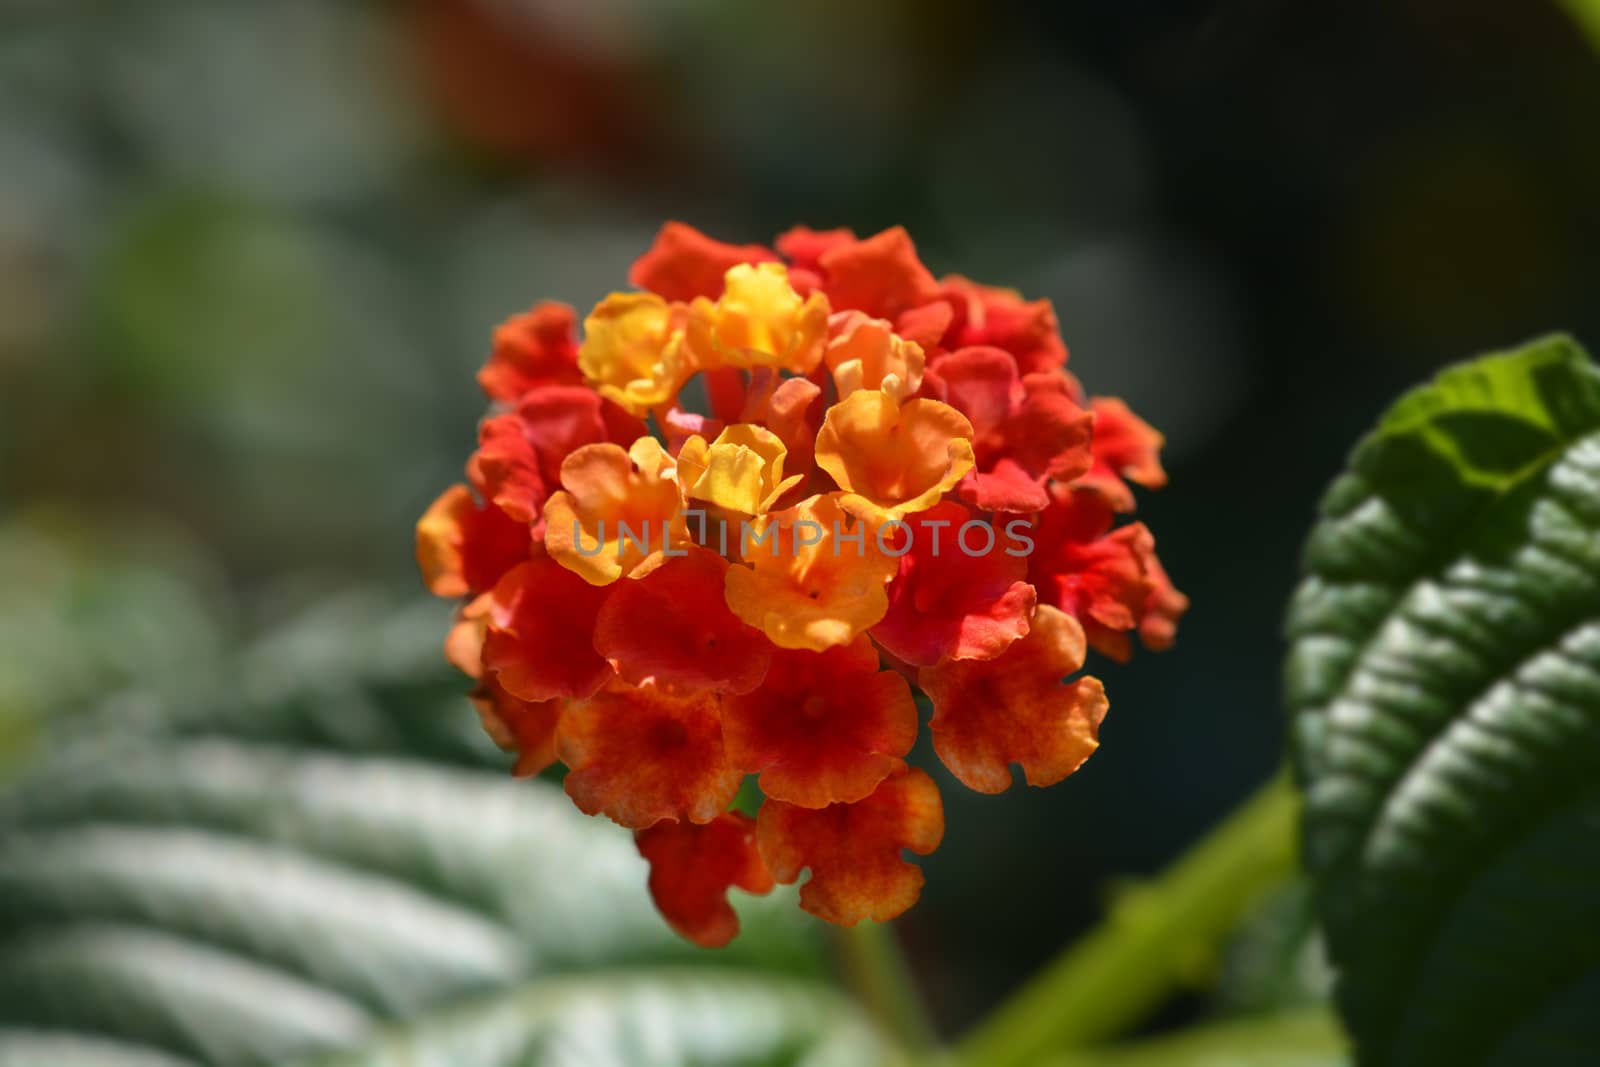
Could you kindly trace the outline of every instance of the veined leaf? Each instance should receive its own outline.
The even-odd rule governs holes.
[[[434,636],[416,654],[437,655],[438,612],[396,612],[353,600],[325,609],[218,673],[231,680],[211,701],[171,710],[156,696],[118,699],[105,712],[75,721],[74,735],[0,794],[0,1065],[871,1066],[893,1060],[876,1030],[828,981],[812,924],[785,894],[740,899],[745,933],[725,951],[706,952],[681,943],[654,912],[644,888],[646,869],[628,833],[577,812],[555,784],[516,780],[431,718],[474,721],[460,696],[445,700],[450,682],[398,654],[414,621],[430,613]]]
[[[1600,374],[1574,342],[1560,337],[1456,367],[1401,400],[1354,452],[1347,472],[1330,489],[1305,555],[1306,574],[1289,616],[1288,700],[1294,712],[1294,751],[1306,792],[1305,845],[1333,960],[1341,973],[1337,996],[1366,1066],[1592,1064],[1600,1040],[1600,808]]]

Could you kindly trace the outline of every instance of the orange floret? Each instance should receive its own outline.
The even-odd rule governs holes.
[[[729,567],[725,584],[727,605],[739,618],[763,631],[769,640],[782,648],[820,650],[848,643],[882,618],[888,603],[884,585],[898,568],[897,560],[880,551],[871,528],[844,512],[832,497],[821,496],[809,498],[790,510],[769,514],[748,525],[741,550],[745,564]]]
[[[667,818],[705,824],[715,819],[733,803],[741,777],[725,760],[718,699],[714,693],[674,694],[656,685],[632,686],[617,678],[588,700],[572,702],[562,716],[556,750],[569,769],[564,788],[585,814],[602,813],[625,827],[641,830]]]
[[[1077,482],[1080,486],[1094,489],[1106,495],[1117,511],[1133,511],[1136,503],[1127,481],[1152,489],[1166,485],[1167,477],[1160,460],[1160,452],[1165,440],[1161,434],[1131,411],[1125,403],[1115,398],[1092,398],[1090,404],[1094,419],[1093,440],[1093,467]]]
[[[844,312],[835,316],[830,326],[831,338],[824,352],[824,358],[841,399],[861,389],[879,389],[899,401],[912,396],[921,385],[925,358],[921,346],[897,336],[890,322],[871,318],[859,312]]]
[[[487,418],[480,426],[479,447],[469,460],[468,475],[472,482],[489,501],[519,523],[531,524],[540,517],[547,495],[547,484],[540,468],[540,458],[526,432],[522,418],[514,413]]]
[[[686,496],[746,515],[764,514],[791,488],[802,479],[798,474],[785,478],[786,445],[770,430],[753,424],[742,423],[724,428],[709,445],[698,434],[686,440],[678,453],[678,476]]]
[[[696,369],[767,367],[806,375],[818,365],[826,337],[830,305],[819,292],[803,297],[790,286],[787,269],[777,262],[735,266],[727,272],[723,295],[714,302],[702,297],[690,305],[686,330],[688,357]]]
[[[545,507],[545,544],[552,558],[593,585],[605,585],[633,572],[650,554],[687,543],[687,533],[673,461],[654,438],[642,437],[626,451],[609,442],[579,447],[562,464],[560,476],[563,489],[551,495]]]
[[[537,386],[522,397],[515,411],[487,418],[480,426],[478,448],[466,466],[473,488],[517,522],[532,525],[534,539],[543,540],[542,511],[549,491],[559,485],[561,464],[569,454],[585,444],[609,441],[627,446],[645,433],[645,424],[587,388],[555,385]]]
[[[765,682],[755,691],[725,699],[723,726],[729,761],[742,773],[760,773],[759,784],[766,797],[810,808],[858,801],[869,795],[883,779],[902,765],[916,738],[917,714],[908,682],[894,671],[880,671],[877,654],[867,637],[821,652],[783,650],[774,655]]]
[[[863,240],[834,240],[816,259],[822,289],[835,309],[861,311],[875,318],[893,320],[903,313],[928,303],[939,295],[939,285],[918,257],[913,241],[903,227],[895,226]]]
[[[507,573],[493,589],[488,606],[488,624],[482,651],[484,672],[494,675],[499,685],[523,701],[538,702],[560,697],[585,697],[597,691],[613,673],[609,663],[592,648],[592,633],[608,590],[590,585],[544,556],[525,562]]]
[[[535,389],[522,398],[515,411],[524,435],[538,457],[540,472],[546,486],[553,489],[559,486],[561,465],[568,455],[583,445],[608,442],[627,448],[648,432],[644,422],[586,387],[544,386]]]
[[[535,702],[524,701],[508,693],[493,679],[488,679],[470,695],[484,730],[502,750],[517,753],[511,773],[517,777],[532,777],[556,762],[556,731],[566,700],[559,699]]]
[[[1027,561],[1017,540],[959,503],[947,500],[926,511],[907,517],[906,552],[900,559],[898,573],[889,586],[890,607],[883,620],[870,630],[874,639],[901,662],[924,667],[945,659],[992,659],[1028,630],[1035,603],[1035,590],[1027,581]]]
[[[746,692],[762,683],[772,648],[761,632],[745,624],[728,609],[724,595],[725,574],[730,565],[721,557],[706,549],[690,545],[681,557],[664,558],[642,578],[617,585],[599,614],[594,627],[594,645],[624,680],[636,685],[651,683],[686,691],[711,690]]]
[[[454,597],[480,593],[492,588],[505,572],[529,556],[532,535],[527,523],[515,520],[494,503],[480,505],[467,485],[457,484],[440,495],[419,520],[416,529],[416,558],[426,586],[435,596]]]
[[[1058,371],[1067,361],[1067,350],[1060,337],[1056,313],[1048,300],[1026,301],[1014,290],[982,285],[952,274],[941,281],[941,294],[954,313],[943,347],[951,349],[977,345],[998,347],[1013,355],[1021,374]]]
[[[925,772],[913,768],[900,771],[883,781],[871,795],[853,804],[836,804],[820,809],[809,809],[769,799],[758,814],[758,840],[763,860],[777,882],[791,885],[807,867],[812,877],[800,890],[800,907],[824,920],[849,927],[864,919],[884,922],[900,915],[916,902],[925,879],[919,868],[901,858],[902,849],[924,856],[936,850],[944,834],[944,814],[937,786]]]
[[[578,345],[575,334],[576,312],[568,305],[546,301],[505,321],[495,330],[491,354],[477,376],[481,388],[494,401],[514,403],[531,390],[542,385],[580,385],[583,380],[577,361]]]
[[[483,677],[482,651],[493,602],[492,593],[485,593],[457,608],[444,644],[445,660],[472,679],[477,680]]]
[[[684,311],[652,293],[614,293],[598,304],[585,321],[585,338],[578,355],[579,368],[598,393],[635,415],[644,415],[652,408],[669,403],[693,368],[684,347]]]
[[[1098,730],[1108,706],[1100,681],[1088,676],[1066,684],[1061,679],[1081,669],[1087,645],[1080,625],[1065,613],[1044,604],[1037,609],[1029,633],[996,659],[948,661],[919,671],[918,684],[933,703],[932,729],[935,750],[948,769],[967,786],[981,793],[1002,793],[1012,784],[1011,763],[1020,764],[1029,785],[1050,786],[1070,776],[1098,748]]]
[[[876,525],[931,506],[973,467],[972,425],[965,416],[945,402],[917,398],[901,404],[881,391],[862,389],[829,408],[815,448],[816,462],[846,492],[839,502],[847,511],[872,521]]]
[[[1143,605],[1138,631],[1143,645],[1151,651],[1165,651],[1174,644],[1178,621],[1190,606],[1189,598],[1175,588],[1154,550],[1154,538],[1148,540],[1148,551],[1144,558],[1146,576],[1150,583],[1151,590]]]
[[[731,245],[711,238],[693,227],[680,222],[668,222],[660,230],[651,248],[634,263],[629,274],[629,281],[639,288],[651,291],[669,301],[689,302],[700,296],[714,300],[723,294],[725,272],[736,265],[772,261],[777,259],[773,252],[759,245]]]
[[[1050,506],[1038,516],[1032,535],[1038,544],[1030,560],[1030,576],[1042,600],[1073,614],[1082,624],[1094,649],[1121,662],[1131,656],[1130,632],[1142,628],[1148,614],[1154,649],[1171,646],[1177,619],[1187,607],[1188,599],[1174,589],[1155,556],[1153,536],[1141,522],[1113,528],[1112,500],[1095,489],[1052,487]]]
[[[821,258],[830,251],[857,243],[858,239],[850,229],[842,228],[820,231],[804,226],[796,226],[778,237],[774,246],[790,263],[791,276],[797,278],[796,287],[809,289],[821,286],[822,273]]]
[[[776,384],[775,388],[746,409],[747,418],[764,423],[784,443],[786,451],[784,469],[787,475],[807,476],[814,468],[814,444],[817,430],[822,418],[821,387],[806,378],[787,378]]]
[[[770,892],[775,883],[761,860],[757,847],[755,821],[739,812],[728,812],[705,824],[664,821],[636,833],[637,848],[650,865],[648,887],[656,906],[678,935],[705,948],[719,948],[729,943],[739,932],[739,920],[727,898],[728,889],[735,887],[758,896]]]
[[[1072,480],[1090,469],[1093,416],[1072,401],[1060,377],[1040,375],[1018,376],[1014,356],[995,347],[969,347],[945,355],[935,362],[928,374],[929,391],[966,415],[973,425],[974,468],[960,487],[961,497],[983,510],[1025,513],[1041,510],[1048,502],[1045,487],[1050,480]]]

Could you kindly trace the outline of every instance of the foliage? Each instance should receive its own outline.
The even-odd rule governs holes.
[[[39,757],[0,791],[0,1063],[167,1067],[205,1064],[868,1065],[909,1061],[920,1024],[900,965],[870,933],[837,953],[852,991],[838,989],[811,925],[783,898],[740,898],[745,935],[717,954],[689,948],[668,932],[646,899],[643,864],[624,831],[575,813],[552,781],[511,782],[436,656],[440,609],[362,594],[335,597],[236,656],[197,650],[182,672],[106,669],[94,677],[130,689],[52,725]],[[955,1047],[954,1062],[1023,1067],[1321,1067],[1349,1062],[1347,1031],[1361,1067],[1586,1064],[1600,1039],[1591,1005],[1600,979],[1600,551],[1600,372],[1571,340],[1554,338],[1456,367],[1398,401],[1360,445],[1326,497],[1289,617],[1293,763],[1302,789],[1274,782],[1162,876],[1118,893],[1106,921]],[[1220,1019],[1137,1043],[1105,1048],[1201,975],[1220,975]],[[95,613],[56,612],[47,644],[112,650]],[[1340,1024],[1323,1008],[1323,943],[1336,976]],[[1297,818],[1306,878],[1292,869]],[[41,673],[17,692],[46,693]]]
[[[1305,860],[1314,879],[1333,961],[1341,972],[1337,999],[1360,1049],[1360,1063],[1374,1065],[1589,1063],[1600,1040],[1600,1018],[1591,1011],[1600,981],[1600,672],[1600,373],[1572,341],[1558,337],[1457,367],[1400,400],[1352,455],[1349,470],[1329,490],[1306,553],[1307,576],[1291,607],[1288,699],[1295,712],[1294,755],[1306,789]]]
[[[826,982],[818,946],[790,902],[749,901],[745,937],[726,953],[696,953],[661,925],[644,892],[644,866],[626,832],[578,814],[551,783],[514,781],[487,766],[486,754],[435,729],[467,710],[415,667],[432,661],[437,609],[402,611],[359,599],[333,603],[236,661],[212,699],[166,708],[156,692],[131,693],[84,720],[0,800],[0,1062],[452,1064],[862,1064],[885,1058],[876,1030]]]

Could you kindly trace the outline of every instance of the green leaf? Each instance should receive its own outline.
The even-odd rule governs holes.
[[[215,571],[197,545],[144,515],[100,509],[80,512],[47,505],[0,519],[0,680],[0,775],[47,719],[85,703],[106,690],[138,684],[173,683],[188,675],[194,663],[217,659],[226,625],[220,597],[213,594]]]
[[[1588,1064],[1600,1042],[1600,1015],[1591,1010],[1600,987],[1600,583],[1600,374],[1574,342],[1558,336],[1455,368],[1402,399],[1353,453],[1349,470],[1329,490],[1305,555],[1306,576],[1289,613],[1288,701],[1294,713],[1294,750],[1306,794],[1304,849],[1339,980],[1337,997],[1366,1065]]]
[[[654,912],[644,888],[646,869],[625,830],[579,814],[554,783],[509,779],[504,756],[489,756],[423,721],[475,721],[459,693],[445,700],[436,659],[446,612],[436,605],[404,610],[359,596],[323,607],[230,665],[210,697],[176,709],[151,692],[121,697],[48,746],[51,755],[0,794],[0,1064],[104,1063],[110,1065],[403,1064],[673,1067],[677,1065],[876,1064],[892,1059],[872,1024],[830,984],[813,927],[788,893],[738,900],[745,932],[730,948],[711,953],[680,942]]]

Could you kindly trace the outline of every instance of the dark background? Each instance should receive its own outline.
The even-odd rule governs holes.
[[[955,271],[1055,300],[1075,371],[1095,393],[1120,395],[1167,433],[1171,487],[1140,502],[1173,577],[1195,603],[1172,653],[1095,666],[1113,696],[1102,752],[1066,786],[989,798],[947,789],[949,833],[903,932],[944,1029],[959,1029],[1092,922],[1119,880],[1154,872],[1272,773],[1280,760],[1279,621],[1316,499],[1353,441],[1395,395],[1450,361],[1555,329],[1600,336],[1600,62],[1568,11],[1534,0],[1421,0],[1311,5],[1263,0],[1057,4],[828,0],[786,5],[715,0],[491,0],[61,3],[0,2],[0,710],[0,724],[27,721],[132,678],[172,672],[325,592],[364,585],[420,591],[411,560],[411,524],[467,456],[482,403],[472,378],[497,320],[546,296],[586,306],[616,287],[663,218],[682,218],[730,241],[763,241],[790,225],[908,226],[935,273]]]

